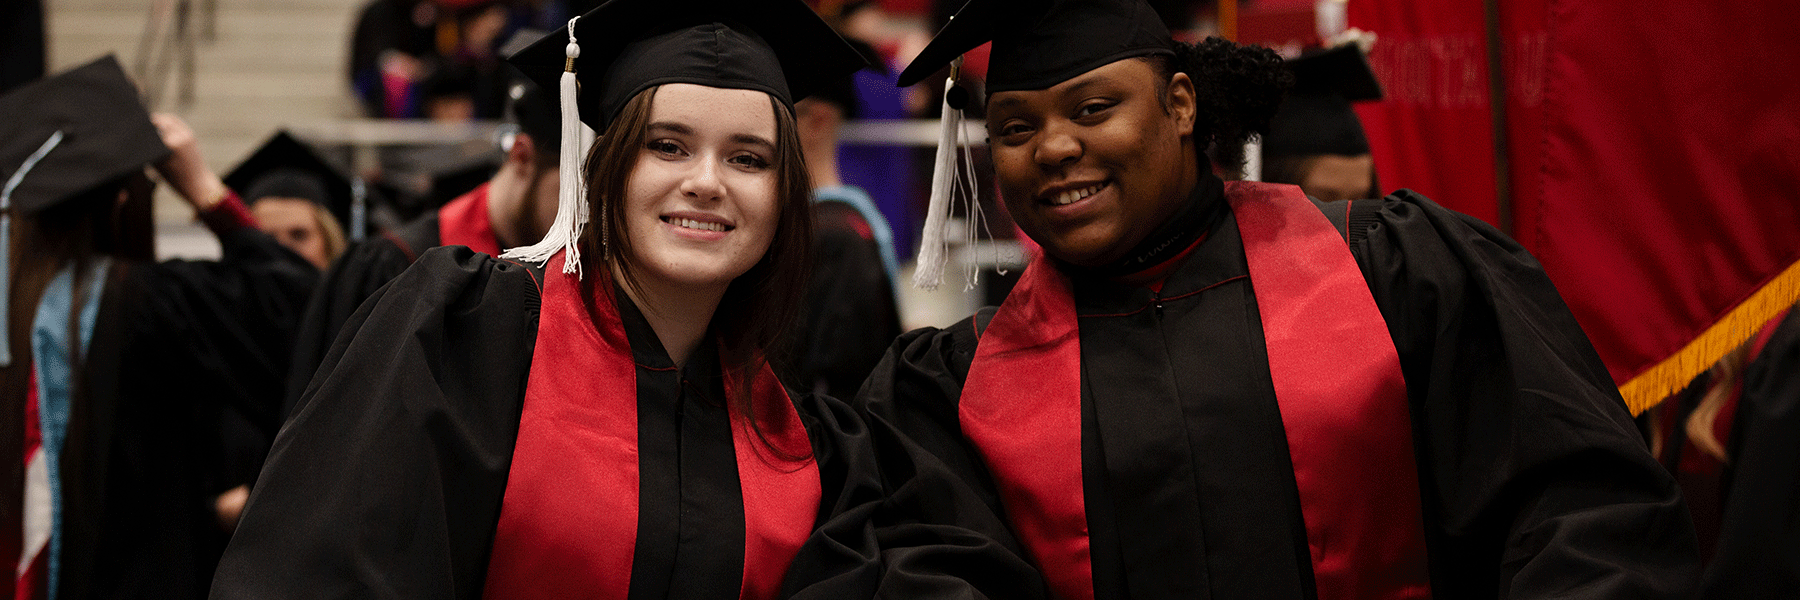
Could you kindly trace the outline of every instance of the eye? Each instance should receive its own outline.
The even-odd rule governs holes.
[[[1081,104],[1075,109],[1074,118],[1078,119],[1095,115],[1103,112],[1115,106],[1118,103],[1107,100],[1092,100]]]
[[[752,170],[761,170],[769,168],[771,166],[770,162],[755,154],[747,153],[743,153],[734,156],[728,159],[729,163]]]
[[[648,141],[645,145],[646,149],[657,154],[669,157],[679,157],[685,155],[685,153],[680,146],[671,141],[664,139]]]
[[[1021,120],[1010,120],[1001,123],[998,127],[992,130],[990,135],[1001,139],[1001,142],[1011,144],[1021,142],[1035,130],[1027,123]]]

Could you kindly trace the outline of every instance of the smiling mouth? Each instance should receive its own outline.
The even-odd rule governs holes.
[[[692,219],[675,217],[661,217],[662,222],[668,223],[685,228],[718,232],[726,232],[735,228],[721,223],[701,221]]]
[[[1044,202],[1054,206],[1059,206],[1071,204],[1094,195],[1107,186],[1105,182],[1087,187],[1065,191],[1051,197],[1045,199]]]

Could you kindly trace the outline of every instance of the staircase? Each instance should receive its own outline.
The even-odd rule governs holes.
[[[356,116],[358,111],[345,78],[350,32],[364,0],[191,0],[196,33],[205,33],[205,7],[210,3],[214,16],[211,40],[201,34],[195,43],[195,85],[192,105],[183,107],[177,100],[180,66],[170,68],[159,98],[151,99],[153,110],[178,113],[194,128],[208,163],[222,175],[282,125]],[[158,1],[171,5],[175,0],[45,0],[49,71],[55,74],[110,52],[130,71],[139,63],[139,44]],[[193,223],[191,208],[161,187],[157,201],[160,253],[166,256],[216,256],[218,248],[211,235]]]

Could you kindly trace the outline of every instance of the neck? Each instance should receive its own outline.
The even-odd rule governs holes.
[[[533,191],[532,184],[534,173],[522,172],[526,169],[510,161],[502,165],[501,170],[489,181],[487,212],[490,223],[501,248],[509,248],[533,243],[537,240],[521,233],[529,229],[530,208],[528,200]]]
[[[641,311],[671,359],[678,367],[682,366],[703,341],[714,313],[726,290],[726,286],[695,288],[665,285],[655,282],[641,281],[635,286],[627,282],[614,268],[614,279]]]

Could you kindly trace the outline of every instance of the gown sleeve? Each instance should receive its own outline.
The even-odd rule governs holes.
[[[1537,261],[1512,240],[1478,220],[1452,212],[1408,190],[1386,198],[1379,210],[1351,215],[1350,242],[1399,352],[1410,398],[1435,596],[1525,598],[1688,598],[1699,568],[1693,525],[1672,477],[1652,458],[1601,361]]]
[[[1800,521],[1795,518],[1800,508],[1800,310],[1791,310],[1747,369],[1731,435],[1731,465],[1726,486],[1719,544],[1706,569],[1700,597],[1709,600],[1790,597],[1800,585]]]
[[[963,439],[957,410],[963,384],[974,355],[977,338],[971,318],[944,330],[924,328],[901,335],[865,383],[854,405],[867,425],[887,499],[870,514],[868,527],[875,540],[881,572],[875,598],[1047,598],[1043,580],[1009,530],[990,475],[974,449]],[[870,546],[857,547],[869,561]]]
[[[530,271],[456,247],[429,251],[413,267],[375,295],[351,316],[345,329],[354,332],[328,354],[301,407],[281,431],[214,580],[212,598],[479,598],[507,477],[536,333],[538,289]]]

